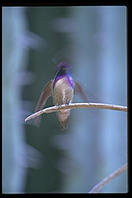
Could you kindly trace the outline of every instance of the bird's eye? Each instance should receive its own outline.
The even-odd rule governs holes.
[[[66,70],[66,67],[64,66],[63,65],[62,70]]]

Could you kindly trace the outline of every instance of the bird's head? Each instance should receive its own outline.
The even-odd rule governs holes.
[[[71,65],[68,64],[64,62],[62,62],[57,65],[57,70],[60,71],[60,70],[67,71],[70,69],[71,69]]]

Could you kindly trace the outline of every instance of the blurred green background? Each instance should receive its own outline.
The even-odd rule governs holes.
[[[48,80],[53,79],[56,72],[56,65],[61,61],[65,61],[72,65],[72,72],[74,79],[78,80],[83,86],[89,98],[89,102],[100,102],[123,105],[127,105],[127,39],[126,35],[127,23],[126,18],[127,10],[125,6],[70,6],[50,7],[3,7],[2,10],[2,189],[3,193],[16,193],[71,192],[88,192],[92,187],[109,174],[113,172],[127,161],[127,113],[115,111],[94,109],[78,109],[71,111],[70,121],[68,129],[62,131],[60,127],[55,113],[42,115],[41,125],[38,129],[32,122],[25,123],[24,119],[33,112],[41,91]],[[117,177],[102,189],[101,192],[127,192],[127,171]],[[46,106],[52,106],[52,97],[46,102]],[[73,102],[82,102],[82,100],[76,95]]]

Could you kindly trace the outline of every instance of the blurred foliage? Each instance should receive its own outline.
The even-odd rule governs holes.
[[[22,8],[17,9],[8,7],[2,9],[2,191],[5,193],[11,193],[22,192],[24,187],[24,183],[25,173],[26,172],[25,167],[21,165],[21,160],[23,156],[23,152],[26,146],[24,133],[22,121],[23,119],[23,110],[21,102],[21,91],[23,83],[22,76],[27,59],[27,55],[26,51],[22,45],[22,40],[25,33],[26,27],[26,22],[24,13],[24,9]]]

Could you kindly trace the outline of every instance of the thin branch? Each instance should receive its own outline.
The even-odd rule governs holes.
[[[88,193],[96,193],[100,191],[104,186],[105,185],[108,183],[117,176],[124,172],[127,168],[128,167],[127,164],[128,163],[125,164],[121,167],[105,178],[91,189]]]
[[[49,107],[39,111],[29,116],[25,119],[25,123],[28,120],[32,119],[39,116],[44,113],[49,113],[56,112],[62,110],[70,109],[85,108],[95,108],[104,109],[115,110],[127,112],[127,108],[126,106],[114,105],[109,104],[97,103],[72,103],[68,105],[63,104],[65,105],[55,106]]]

